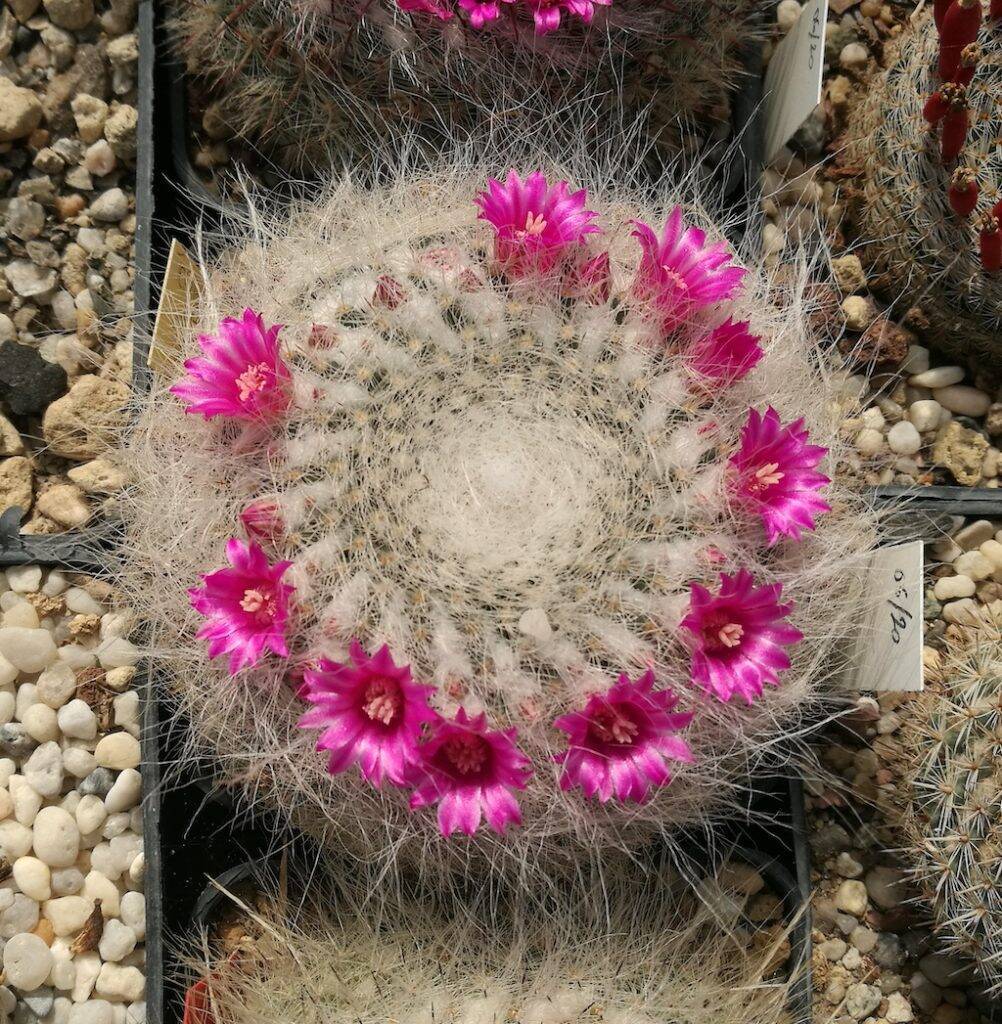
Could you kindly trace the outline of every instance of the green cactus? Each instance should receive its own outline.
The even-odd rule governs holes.
[[[981,55],[966,94],[971,126],[957,163],[944,163],[940,153],[939,130],[929,125],[922,113],[927,98],[941,87],[936,71],[939,40],[930,11],[905,30],[889,56],[886,70],[865,90],[849,121],[851,134],[842,157],[846,167],[859,172],[852,204],[862,259],[874,273],[871,285],[906,304],[919,306],[928,324],[928,335],[944,351],[968,361],[1002,354],[1002,273],[985,271],[979,253],[979,225],[1000,200],[1002,112],[1002,28],[998,20],[985,20],[979,39]],[[967,218],[958,216],[951,207],[949,193],[954,174],[962,174],[969,168],[979,187],[978,205]]]

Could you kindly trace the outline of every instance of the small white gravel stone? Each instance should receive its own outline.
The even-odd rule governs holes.
[[[25,894],[19,893],[11,893],[7,890],[9,894],[9,904],[0,914],[0,938],[9,939],[19,933],[32,931],[38,925],[39,915],[39,904]]]
[[[130,641],[123,637],[113,636],[102,643],[97,652],[99,662],[104,669],[111,669],[135,666],[139,659],[139,651]]]
[[[41,797],[55,797],[61,792],[63,781],[63,753],[56,741],[49,741],[41,744],[31,755],[24,766],[24,778]],[[48,707],[45,705],[36,705],[36,707]]]
[[[128,731],[132,735],[138,738],[140,725],[139,721],[140,709],[139,695],[137,691],[130,690],[115,697],[113,702],[114,724]]]
[[[56,935],[63,936],[75,935],[84,925],[93,908],[93,903],[78,895],[53,898],[43,904],[43,913],[52,925]]]
[[[884,448],[884,437],[880,430],[872,428],[864,428],[857,433],[855,440],[855,447],[862,454],[866,456],[870,456],[878,454]]]
[[[94,832],[102,827],[107,817],[107,812],[104,801],[96,795],[84,795],[75,809],[75,818],[80,832],[84,835]]]
[[[943,619],[949,623],[964,625],[977,625],[981,622],[979,605],[970,597],[943,604],[942,613]]]
[[[42,568],[36,565],[28,565],[7,568],[5,575],[9,588],[18,593],[30,593],[37,592],[41,584],[42,576]]]
[[[114,1024],[114,1017],[112,1004],[105,999],[89,999],[84,1002],[74,1003],[70,1011],[69,1024]]]
[[[891,450],[897,454],[904,455],[913,455],[920,450],[922,443],[919,431],[914,424],[907,420],[902,420],[892,426],[887,435],[887,441]]]
[[[141,851],[140,854],[136,857],[128,871],[128,875],[130,882],[134,885],[139,886],[143,885],[145,872],[145,859],[144,855]]]
[[[0,654],[0,685],[7,686],[15,682],[18,675],[18,669],[13,665],[4,657]]]
[[[99,955],[95,952],[89,952],[75,956],[76,977],[71,997],[75,1003],[82,1003],[90,997],[101,969],[101,963]]]
[[[943,366],[927,370],[921,373],[916,374],[909,378],[909,383],[913,386],[937,389],[959,383],[964,377],[964,370],[957,366]]]
[[[23,893],[40,903],[51,898],[51,875],[49,867],[39,859],[29,856],[17,859],[13,865],[13,879]]]
[[[101,968],[95,987],[98,996],[115,1000],[131,1002],[139,999],[144,995],[145,987],[145,978],[143,974],[138,968],[130,966],[122,966],[112,963],[105,963]]]
[[[107,921],[98,948],[99,954],[106,963],[111,962],[118,963],[135,949],[137,942],[137,937],[132,928],[113,918]]]
[[[863,423],[864,427],[876,430],[881,430],[885,425],[885,418],[881,410],[878,407],[874,406],[864,410],[860,415],[860,418]]]
[[[0,823],[0,851],[5,858],[12,861],[29,853],[32,846],[32,831],[15,820],[6,820]]]
[[[73,699],[59,709],[57,717],[59,727],[63,734],[69,737],[88,740],[96,737],[98,725],[97,718],[93,711],[87,703],[80,699]]]
[[[74,864],[79,851],[80,839],[80,832],[74,819],[66,810],[60,807],[44,807],[38,814],[34,823],[33,843],[36,856],[51,867],[68,867]]]
[[[59,729],[56,712],[45,703],[35,703],[28,708],[21,717],[21,721],[30,736],[40,743],[54,742],[59,736]]]
[[[48,983],[58,990],[63,991],[69,991],[73,988],[76,977],[76,970],[66,939],[53,939],[50,949],[53,958]]]
[[[77,587],[71,587],[65,593],[65,599],[68,610],[77,614],[90,614],[100,616],[104,614],[105,610],[85,589]]]
[[[91,774],[97,766],[97,761],[92,752],[81,746],[68,746],[62,751],[64,769],[77,779],[82,779]]]
[[[115,883],[107,878],[98,870],[91,870],[85,879],[81,894],[91,905],[97,900],[101,900],[103,917],[108,918],[118,916],[120,911],[121,893]]]
[[[835,900],[837,909],[858,918],[862,916],[866,911],[868,903],[867,891],[864,883],[856,880],[847,880],[842,883],[837,891]]]
[[[122,895],[120,903],[120,914],[121,920],[132,928],[140,940],[145,939],[145,898],[142,893],[131,891]]]
[[[933,397],[945,408],[956,414],[974,417],[980,417],[986,414],[991,402],[990,396],[973,387],[961,385],[952,385],[934,390]]]
[[[19,775],[14,775],[8,781],[8,790],[12,799],[15,819],[21,824],[27,827],[32,825],[42,805],[42,797],[35,789],[27,779]]]
[[[98,764],[103,767],[119,770],[138,767],[141,759],[140,745],[138,739],[126,732],[116,732],[103,737],[98,743],[94,751]]]
[[[23,991],[32,991],[39,987],[47,979],[51,966],[52,958],[48,947],[43,939],[36,935],[26,933],[13,936],[7,942],[3,951],[3,962],[6,975],[6,982]]]
[[[39,675],[36,684],[38,698],[52,708],[59,709],[69,701],[75,692],[77,684],[76,678],[73,668],[64,661],[57,661]]]
[[[104,801],[104,805],[109,813],[129,810],[137,804],[141,795],[142,785],[141,775],[136,769],[128,768],[121,772]]]
[[[31,629],[20,627],[1,627],[0,632],[0,654],[19,670],[28,673],[40,672],[56,659],[56,646],[51,634],[45,629]]]
[[[966,575],[976,581],[984,580],[993,573],[994,567],[992,562],[978,550],[966,551],[955,560],[954,567],[958,574]]]
[[[84,884],[84,877],[81,871],[75,867],[52,870],[51,875],[51,888],[54,897],[59,897],[79,894]]]
[[[962,574],[950,577],[944,577],[937,580],[934,587],[934,597],[941,602],[960,598],[972,597],[976,590],[976,585],[970,577]]]
[[[984,542],[994,538],[994,526],[989,520],[981,519],[967,524],[955,533],[952,539],[958,547],[964,551],[970,551],[980,547]]]
[[[6,789],[0,789],[0,821],[9,817],[13,812],[13,801],[9,793]]]

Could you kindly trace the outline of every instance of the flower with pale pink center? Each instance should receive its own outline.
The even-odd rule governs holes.
[[[778,685],[778,673],[790,666],[790,660],[784,648],[800,641],[803,637],[799,631],[784,621],[792,609],[792,603],[780,604],[782,584],[757,586],[750,572],[741,568],[734,576],[720,573],[720,588],[716,595],[697,583],[691,584],[689,613],[679,624],[688,632],[692,655],[691,677],[695,683],[725,702],[738,692],[750,705],[763,691],[764,684]]]
[[[285,632],[289,617],[289,604],[294,588],[281,582],[282,577],[292,563],[286,560],[271,565],[258,545],[233,538],[226,543],[226,555],[231,567],[202,576],[202,586],[188,589],[191,606],[208,619],[198,632],[198,639],[209,639],[208,652],[211,659],[229,652],[229,672],[234,675],[244,667],[256,664],[267,649],[282,657],[289,656]]]
[[[749,322],[735,322],[729,317],[725,322],[699,337],[689,348],[684,357],[686,365],[695,377],[695,384],[711,390],[729,386],[746,376],[762,358],[763,352],[759,344],[760,337],[749,332]]]
[[[551,187],[541,172],[533,172],[523,181],[515,170],[510,170],[504,183],[489,178],[487,190],[478,194],[475,201],[480,208],[479,218],[490,223],[495,230],[495,258],[504,271],[514,277],[550,272],[564,256],[569,247],[580,244],[588,234],[598,232],[599,228],[590,222],[598,213],[583,209],[588,197],[584,189],[568,194],[568,181],[561,180]]]
[[[435,2],[435,0],[396,0],[397,6],[402,10],[409,13],[421,13],[430,15],[439,20],[450,20],[454,15],[454,11],[444,4]]]
[[[533,12],[536,35],[545,35],[559,28],[564,11],[580,19],[587,24],[591,24],[594,16],[595,6],[610,6],[613,0],[523,0],[524,5]]]
[[[552,724],[568,735],[568,749],[553,758],[563,766],[559,784],[564,791],[579,785],[588,797],[597,797],[603,804],[614,797],[620,801],[644,802],[651,795],[651,791],[668,783],[672,777],[669,761],[691,763],[694,758],[689,747],[677,734],[690,724],[692,713],[671,713],[679,698],[670,690],[654,691],[655,677],[649,669],[634,683],[624,674],[604,693],[590,696],[584,708],[559,717]]]
[[[634,220],[635,229],[631,234],[639,241],[642,253],[634,285],[634,294],[642,301],[656,308],[666,331],[674,331],[695,312],[732,297],[747,271],[730,263],[731,253],[723,241],[707,247],[705,233],[699,228],[685,226],[681,207],[676,206],[668,217],[660,239],[648,224]]]
[[[498,0],[459,0],[459,4],[468,14],[471,26],[476,29],[482,29],[485,24],[497,20],[500,15],[500,5]]]
[[[249,540],[259,543],[273,544],[284,536],[284,521],[278,503],[271,499],[260,499],[246,506],[239,514],[240,521]]]
[[[513,791],[525,789],[530,772],[530,761],[516,746],[517,729],[489,730],[485,713],[469,717],[461,707],[452,721],[438,719],[430,738],[423,746],[423,761],[418,769],[410,806],[415,809],[437,803],[439,828],[442,835],[449,836],[458,831],[471,836],[478,830],[483,817],[494,831],[502,834],[509,824],[521,824],[521,812]]]
[[[803,418],[783,426],[777,410],[769,407],[763,416],[751,408],[742,432],[740,448],[730,459],[733,496],[739,504],[755,512],[761,517],[770,547],[782,536],[800,539],[802,529],[814,530],[816,515],[830,510],[830,505],[819,496],[818,491],[830,482],[829,477],[814,471],[829,449],[808,443],[808,432],[803,426]]]
[[[288,408],[291,392],[291,375],[280,354],[278,338],[281,326],[275,325],[266,329],[262,317],[246,308],[241,319],[223,318],[217,335],[199,335],[198,340],[204,355],[184,361],[187,376],[169,390],[186,404],[188,413],[200,413],[207,419],[217,416],[246,420],[269,420],[280,416]]]
[[[330,751],[328,770],[333,776],[357,763],[364,779],[379,788],[385,779],[398,786],[408,785],[411,772],[422,759],[419,743],[423,726],[436,720],[438,716],[429,706],[428,699],[434,688],[413,681],[410,666],[396,666],[387,645],[383,645],[370,659],[357,640],[352,640],[349,651],[352,663],[341,663],[323,658],[304,671],[301,697],[315,706],[302,716],[298,724],[303,728],[321,728],[316,749]]]

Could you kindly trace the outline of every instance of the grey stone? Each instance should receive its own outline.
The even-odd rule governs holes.
[[[9,341],[0,344],[0,397],[15,415],[32,415],[41,413],[53,402],[66,393],[67,383],[66,371],[61,367],[42,358],[36,349]]]
[[[111,790],[115,781],[115,774],[107,768],[98,767],[78,784],[77,789],[82,795],[98,795],[103,799]],[[0,736],[2,736],[2,728],[0,728]]]
[[[4,274],[11,288],[20,296],[24,298],[30,298],[46,294],[56,286],[57,278],[55,270],[51,268],[41,267],[28,260],[18,259],[8,262],[4,268]]]
[[[18,761],[28,757],[38,744],[30,735],[22,724],[16,722],[12,722],[0,726],[0,756],[9,757]]]
[[[37,237],[44,228],[45,220],[45,212],[43,207],[38,203],[28,199],[16,197],[9,201],[5,222],[7,231],[12,235],[23,240],[27,240]]]
[[[872,1014],[880,1004],[882,996],[879,987],[859,983],[851,985],[847,990],[845,998],[845,1010],[855,1020],[862,1020]]]

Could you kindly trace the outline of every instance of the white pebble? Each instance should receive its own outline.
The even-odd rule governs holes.
[[[909,378],[909,383],[914,386],[936,389],[956,384],[963,380],[964,370],[957,366],[943,366],[924,371]]]
[[[92,870],[87,874],[82,891],[83,896],[92,906],[95,900],[101,900],[102,906],[102,913],[105,918],[119,916],[121,893],[115,883],[107,878],[99,870]]]
[[[994,539],[988,539],[979,546],[979,550],[992,564],[996,574],[1002,567],[1002,543]]]
[[[893,452],[900,455],[912,455],[918,452],[922,444],[919,432],[913,424],[907,420],[902,420],[892,426],[887,435],[888,445]]]
[[[20,890],[26,895],[40,903],[51,898],[50,871],[48,866],[35,857],[24,856],[13,863],[13,878]]]
[[[938,389],[933,392],[935,399],[945,408],[956,414],[972,417],[979,417],[986,414],[991,403],[991,397],[973,386],[953,385]]]
[[[26,933],[13,936],[7,942],[3,951],[3,962],[6,975],[6,982],[25,992],[33,991],[45,982],[50,970],[52,958],[48,947],[43,939],[31,933]]]
[[[52,925],[56,935],[63,936],[74,935],[83,928],[93,908],[93,903],[78,895],[69,895],[48,900],[43,905],[43,913]]]
[[[146,1024],[146,1001],[138,1001],[130,1004],[127,1008],[126,1019],[125,1024]]]
[[[139,693],[133,689],[115,697],[113,702],[114,724],[124,729],[132,735],[138,738],[139,734],[139,724],[140,704]]]
[[[42,797],[25,777],[18,775],[13,775],[8,782],[8,789],[12,799],[15,819],[21,824],[27,827],[32,825],[42,805]]]
[[[61,792],[63,780],[63,755],[58,743],[49,740],[36,748],[24,764],[24,777],[38,794],[44,797],[55,797]],[[36,707],[44,707],[47,705],[36,705]]]
[[[934,595],[937,600],[943,601],[974,596],[976,586],[973,580],[968,576],[960,574],[955,576],[939,578],[936,582],[934,588]]]
[[[0,821],[0,851],[7,860],[12,861],[27,854],[32,848],[32,831],[15,820]]]
[[[2,619],[3,626],[15,627],[38,628],[40,624],[38,616],[33,606],[26,601],[21,600],[4,612]]]
[[[130,768],[122,771],[105,798],[104,803],[105,808],[111,813],[128,810],[135,806],[138,802],[141,794],[142,784],[141,774],[135,769]]]
[[[9,817],[13,812],[13,801],[7,789],[0,789],[0,821]]]
[[[99,954],[106,963],[111,962],[118,963],[136,948],[137,937],[134,931],[128,926],[113,918],[107,921],[98,948]]]
[[[63,751],[63,765],[66,771],[78,779],[82,779],[89,775],[97,766],[97,762],[92,752],[81,746],[67,746]]]
[[[121,897],[120,910],[120,916],[123,922],[132,928],[140,940],[145,939],[145,898],[142,893],[129,891]]]
[[[55,897],[74,895],[79,893],[84,883],[84,876],[77,867],[57,869],[51,872],[51,886],[52,892]]]
[[[782,32],[788,32],[796,23],[800,16],[802,8],[798,0],[781,0],[778,6],[776,14],[777,25]]]
[[[100,834],[106,839],[111,839],[123,834],[131,828],[131,818],[129,813],[125,812],[119,812],[108,815]]]
[[[859,416],[865,428],[881,431],[885,424],[885,418],[880,408],[874,406],[864,410]]]
[[[66,644],[58,649],[57,657],[75,670],[96,666],[96,657],[94,652],[76,644]]]
[[[116,732],[103,737],[98,743],[94,751],[97,761],[100,766],[118,770],[129,768],[135,768],[139,765],[141,758],[140,744],[136,738],[125,732]]]
[[[136,886],[140,886],[144,883],[145,867],[145,861],[144,854],[141,852],[135,859],[128,871],[129,881]]]
[[[57,717],[59,727],[63,734],[73,738],[89,740],[96,737],[98,725],[97,718],[90,706],[84,701],[78,698],[72,700],[59,709]]]
[[[15,717],[18,721],[23,721],[23,717],[30,707],[38,703],[37,692],[37,687],[31,683],[23,683],[17,689],[16,694]]]
[[[98,796],[93,794],[89,794],[82,797],[75,811],[75,818],[79,829],[82,834],[89,834],[101,828],[107,817],[107,812],[104,801]]]
[[[70,1011],[69,1024],[114,1024],[113,1008],[111,1003],[103,999],[87,999],[86,1001],[74,1003]]]
[[[957,573],[968,576],[975,581],[984,580],[994,572],[994,564],[979,550],[966,551],[955,560],[954,567]]]
[[[950,623],[965,625],[976,625],[980,622],[979,607],[970,597],[944,604],[942,610],[943,619]]]
[[[74,864],[79,851],[80,832],[73,817],[62,807],[44,807],[35,818],[33,842],[36,856],[51,867],[68,867]]]
[[[71,996],[74,1002],[79,1004],[89,999],[101,969],[101,963],[100,958],[96,952],[89,952],[75,956],[76,978]]]
[[[39,907],[38,903],[23,893],[14,893],[9,890],[0,890],[0,893],[7,893],[9,903],[0,914],[0,938],[9,939],[19,933],[32,931],[38,925],[39,915]]]
[[[30,706],[20,718],[30,736],[40,743],[53,742],[59,738],[59,729],[56,712],[50,707],[43,703],[35,703]]]
[[[111,637],[100,645],[97,651],[98,660],[103,668],[110,669],[135,666],[139,659],[139,651],[130,641],[123,637]]]
[[[31,629],[19,627],[1,627],[0,632],[0,654],[19,670],[30,673],[40,672],[56,659],[56,647],[51,634],[46,629]]]
[[[36,682],[37,695],[40,700],[50,707],[58,710],[72,697],[76,690],[77,682],[73,667],[64,661],[57,661],[40,674]],[[65,648],[60,651],[61,656]]]
[[[76,976],[76,969],[66,941],[58,938],[53,940],[50,949],[52,956],[52,966],[47,983],[59,991],[69,991],[74,987]]]
[[[42,576],[42,569],[35,565],[9,567],[5,574],[9,588],[18,593],[30,593],[37,592],[41,584]]]
[[[898,372],[902,374],[917,375],[929,369],[929,350],[921,345],[913,344],[908,347],[907,355],[898,368]]]
[[[942,413],[942,408],[938,401],[931,399],[913,402],[909,407],[908,416],[912,423],[919,432],[928,432],[938,428]]]
[[[871,428],[864,428],[856,435],[855,442],[855,447],[861,454],[869,456],[875,455],[883,449],[884,443],[884,439],[882,434],[879,430]]]
[[[15,682],[19,673],[17,668],[13,665],[4,657],[0,654],[0,685],[5,686],[9,686]]]
[[[0,724],[6,724],[12,721],[14,716],[16,702],[14,694],[8,691],[0,691]]]
[[[110,839],[109,844],[111,854],[114,859],[119,875],[128,870],[135,859],[143,850],[143,838],[135,833],[130,832]]]
[[[42,593],[50,597],[57,596],[65,591],[69,585],[66,576],[59,570],[51,570],[46,578],[45,582],[42,587]]]
[[[116,1000],[130,1002],[138,1000],[145,994],[145,978],[142,972],[134,967],[123,967],[113,963],[107,963],[102,966],[96,982],[95,989],[99,996]]]
[[[68,610],[77,614],[90,614],[100,616],[106,611],[95,599],[82,588],[72,587],[65,592],[65,599]]]

